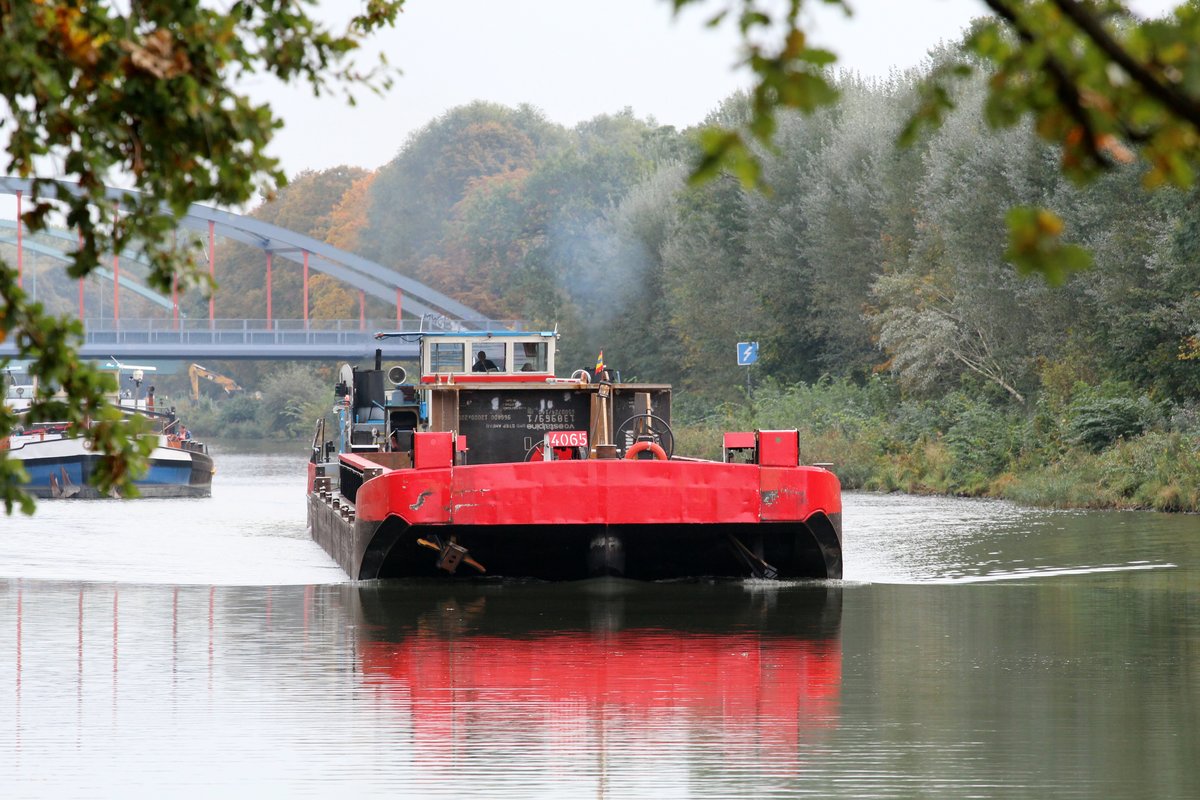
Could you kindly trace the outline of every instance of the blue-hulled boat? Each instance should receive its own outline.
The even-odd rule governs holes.
[[[0,457],[18,461],[28,475],[25,490],[38,498],[96,498],[102,496],[89,481],[102,456],[91,451],[89,440],[68,434],[66,423],[32,423],[18,428],[8,439],[0,439]],[[135,394],[130,397],[119,397],[113,400],[124,413],[141,415],[151,421],[155,432],[145,435],[154,438],[155,445],[149,456],[147,471],[133,480],[141,497],[171,498],[178,497],[206,497],[210,495],[214,464],[205,444],[192,439],[173,412],[154,410],[152,396],[143,399]],[[19,415],[29,407],[36,386],[31,383],[23,383],[10,367],[5,393],[5,405]],[[118,371],[129,367],[117,364]],[[137,368],[138,373],[153,368]],[[141,374],[137,379],[140,388]]]

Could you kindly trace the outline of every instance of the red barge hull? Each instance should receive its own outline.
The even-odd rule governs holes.
[[[836,476],[820,467],[777,467],[692,460],[574,460],[414,468],[390,470],[360,456],[342,456],[342,494],[353,502],[353,513],[329,491],[310,492],[309,517],[313,535],[353,579],[445,576],[423,541],[456,542],[491,575],[559,580],[611,575],[650,580],[704,576],[754,577],[766,563],[780,579],[842,577],[840,488]],[[354,490],[356,473],[367,478]]]

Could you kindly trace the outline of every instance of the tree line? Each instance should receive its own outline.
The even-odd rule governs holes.
[[[1052,462],[1071,447],[1088,454],[1191,417],[1197,391],[1200,320],[1197,195],[1194,190],[1143,191],[1147,164],[1128,163],[1081,187],[1062,175],[1059,149],[1040,140],[1028,125],[993,132],[980,120],[987,93],[982,80],[962,82],[941,128],[908,148],[896,148],[897,139],[918,103],[921,71],[871,81],[844,74],[835,83],[841,102],[808,115],[780,113],[774,147],[759,151],[765,192],[725,175],[694,186],[688,180],[698,149],[697,129],[680,131],[625,112],[601,116],[567,129],[531,108],[478,103],[452,109],[407,138],[392,161],[373,172],[348,167],[301,175],[258,215],[359,252],[500,319],[522,319],[561,330],[563,367],[591,366],[598,351],[626,379],[670,382],[676,386],[678,420],[765,423],[745,416],[791,395],[796,413],[812,404],[793,393],[828,390],[876,416],[871,464],[853,469],[850,484],[987,494],[998,476]],[[1053,286],[1041,275],[1020,275],[1007,258],[1007,216],[1015,205],[1054,209],[1063,237],[1090,250],[1094,264]],[[887,479],[895,453],[949,440],[966,461],[941,481]],[[263,305],[261,256],[229,246],[220,263],[252,258],[255,265],[221,279],[220,306],[253,317]],[[357,318],[358,294],[313,282],[313,316]],[[276,315],[300,316],[299,276],[276,276]],[[704,123],[736,126],[750,114],[745,95],[723,101]],[[746,402],[746,368],[736,364],[735,343],[759,341],[760,361],[752,369],[756,403]],[[385,318],[394,311],[368,299],[368,315]],[[841,441],[846,451],[819,454],[836,463],[858,444]],[[795,417],[770,423],[802,426]]]
[[[876,82],[845,76],[838,82],[842,103],[809,116],[783,115],[775,148],[761,154],[767,193],[747,188],[728,176],[694,187],[687,182],[696,136],[626,113],[602,116],[567,130],[533,110],[478,103],[451,110],[408,138],[394,160],[373,173],[349,167],[302,175],[256,215],[357,251],[500,319],[525,319],[563,331],[564,364],[586,366],[602,348],[608,363],[628,377],[668,381],[709,402],[727,399],[745,382],[733,350],[736,341],[759,341],[761,358],[753,379],[784,382],[890,374],[905,398],[937,397],[961,386],[999,402],[1027,403],[1070,382],[1123,381],[1158,398],[1185,401],[1197,391],[1197,195],[1188,191],[1142,192],[1143,165],[1130,164],[1081,189],[1059,175],[1058,153],[1023,126],[997,134],[980,124],[981,82],[964,86],[942,129],[912,148],[895,148],[895,140],[916,102],[916,73]],[[1065,221],[1065,234],[1092,251],[1095,264],[1058,286],[1019,274],[1005,259],[1005,215],[1011,206],[1034,203],[1053,208]],[[220,277],[219,304],[230,315],[260,316],[265,303],[261,254],[230,245],[217,259],[229,271]],[[357,318],[359,297],[328,280],[310,292],[313,317]],[[277,270],[274,288],[276,316],[300,316],[299,270]],[[746,112],[744,96],[727,99],[707,122],[733,123]],[[369,315],[385,318],[394,311],[380,304]]]

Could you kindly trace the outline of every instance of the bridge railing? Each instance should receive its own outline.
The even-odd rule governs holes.
[[[375,331],[395,328],[395,320],[311,320],[200,319],[162,319],[158,318],[113,320],[88,318],[83,320],[86,344],[97,346],[102,344],[125,345],[301,345],[342,344],[372,336]],[[413,324],[414,333],[419,325]]]
[[[325,320],[272,319],[210,319],[127,318],[116,321],[104,318],[87,318],[83,320],[86,344],[96,346],[105,344],[124,345],[186,345],[190,344],[221,345],[337,345],[372,337],[379,331],[401,331],[417,333],[423,330],[490,329],[504,328],[519,329],[527,323],[517,321],[499,322],[489,320],[436,322],[429,320],[405,320],[399,329],[395,320],[359,319]]]
[[[85,334],[79,352],[86,358],[158,359],[364,359],[380,349],[391,358],[412,358],[417,350],[417,337],[374,339],[375,332],[398,330],[394,319],[346,320],[242,319],[126,318],[116,321],[100,318],[87,318],[83,321]],[[414,334],[424,331],[532,330],[527,323],[486,320],[438,320],[405,319],[402,331]],[[0,343],[0,358],[11,358],[17,354],[15,337]]]

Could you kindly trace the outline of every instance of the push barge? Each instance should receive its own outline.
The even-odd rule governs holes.
[[[335,423],[318,422],[308,466],[308,523],[312,537],[355,579],[492,576],[561,580],[606,576],[661,580],[695,577],[834,579],[842,577],[841,485],[828,468],[800,464],[797,430],[724,433],[722,462],[675,454],[668,385],[624,382],[605,369],[555,376],[555,332],[456,331],[386,334],[420,338],[420,376],[411,382],[401,366],[384,372],[378,350],[373,370],[342,365],[336,390]]]

